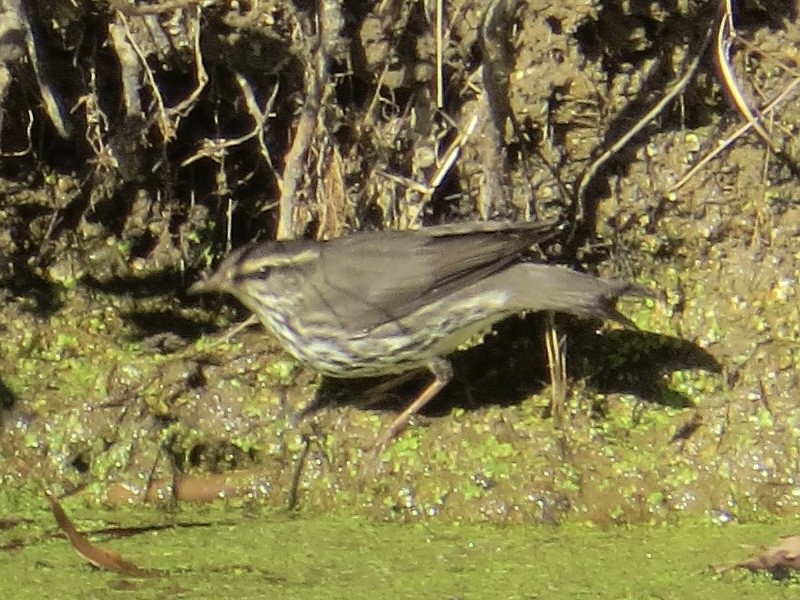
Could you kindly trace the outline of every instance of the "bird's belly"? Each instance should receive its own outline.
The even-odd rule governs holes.
[[[385,322],[372,329],[341,339],[333,338],[321,328],[305,323],[300,319],[282,319],[273,313],[263,323],[270,332],[277,337],[282,347],[298,360],[315,370],[329,376],[340,378],[372,377],[403,373],[428,365],[432,359],[450,354],[466,341],[478,334],[486,333],[490,326],[512,314],[502,309],[504,299],[498,297],[496,302],[477,301],[470,299],[448,304],[447,310],[437,311],[435,316],[424,308],[403,318]],[[487,305],[494,307],[487,311]]]

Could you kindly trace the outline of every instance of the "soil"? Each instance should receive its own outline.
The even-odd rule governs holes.
[[[715,59],[718,2],[505,1],[457,0],[444,4],[441,61],[437,60],[435,7],[418,1],[203,3],[187,0],[159,4],[42,0],[22,5],[11,1],[0,15],[0,330],[1,474],[5,489],[49,489],[103,503],[202,501],[225,495],[273,507],[360,513],[396,520],[431,517],[502,522],[663,522],[686,516],[723,522],[800,513],[798,375],[800,360],[800,209],[797,156],[800,21],[791,2],[740,3],[728,55],[736,84],[752,109],[762,109],[783,95],[763,121],[770,143],[750,129],[733,136],[747,121],[729,99],[732,85]],[[567,389],[551,386],[540,320],[533,315],[501,325],[484,343],[455,355],[456,380],[375,462],[366,457],[372,443],[425,380],[412,381],[375,407],[363,407],[373,382],[328,381],[297,364],[257,327],[231,334],[227,327],[247,314],[227,298],[191,299],[184,290],[232,248],[256,239],[299,237],[325,239],[366,229],[411,228],[454,221],[552,218],[570,224],[546,255],[585,271],[637,281],[655,295],[620,305],[639,331],[559,317],[557,327],[566,338]],[[686,85],[626,143],[615,144],[693,69]],[[683,182],[682,177],[711,152],[719,152]],[[442,72],[442,106],[437,108],[438,72]]]

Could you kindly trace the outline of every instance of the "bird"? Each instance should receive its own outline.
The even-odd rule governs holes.
[[[355,233],[327,241],[308,240],[270,241],[245,245],[224,258],[214,273],[199,280],[188,289],[189,293],[229,293],[251,310],[288,353],[317,372],[333,378],[362,378],[406,374],[426,368],[433,380],[405,408],[375,442],[375,448],[382,448],[406,426],[409,420],[452,380],[453,370],[449,356],[467,340],[514,314],[549,311],[617,321],[629,327],[633,324],[615,308],[619,297],[643,294],[641,287],[618,279],[605,279],[531,258],[529,249],[556,236],[563,229],[550,220],[526,223],[486,222],[442,225],[413,230],[387,230]]]

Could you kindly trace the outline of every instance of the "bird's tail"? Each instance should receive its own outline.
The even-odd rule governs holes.
[[[515,311],[551,311],[567,313],[582,317],[607,319],[616,321],[624,325],[635,328],[634,324],[617,310],[616,305],[618,299],[623,296],[651,296],[649,292],[639,286],[620,280],[608,280],[556,266],[531,263],[520,263],[492,276],[483,282],[500,287],[508,293],[507,304]]]

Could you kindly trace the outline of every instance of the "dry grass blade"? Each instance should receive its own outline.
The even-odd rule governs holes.
[[[7,2],[3,12],[4,26],[10,25],[15,22],[23,28],[28,59],[33,69],[45,111],[59,136],[65,139],[69,138],[70,132],[70,125],[66,120],[62,103],[57,91],[53,86],[46,68],[47,61],[40,56],[41,51],[37,46],[35,36],[25,9],[25,4],[17,1]]]
[[[732,134],[723,140],[719,141],[716,148],[706,155],[700,160],[685,174],[681,178],[668,192],[668,194],[676,192],[682,187],[703,167],[720,153],[727,148],[753,126],[754,121],[749,121],[740,127]],[[787,97],[800,83],[800,78],[796,78],[773,100],[763,109],[762,114],[766,115],[772,112],[778,105],[784,101]]]
[[[796,70],[787,69],[795,77],[781,92],[758,111],[752,110],[740,88],[730,62],[730,45],[737,36],[735,30],[730,0],[722,0],[720,7],[720,15],[716,30],[714,56],[722,84],[733,103],[746,122],[735,130],[731,135],[718,142],[716,147],[704,156],[683,175],[677,183],[668,190],[667,195],[673,194],[685,185],[695,174],[745,133],[753,129],[768,146],[771,152],[783,160],[795,174],[799,170],[795,160],[780,148],[763,126],[762,121],[787,99],[800,82]]]
[[[417,182],[410,178],[396,175],[381,171],[381,175],[405,187],[409,190],[420,194],[423,198],[409,212],[402,223],[400,229],[414,228],[418,226],[420,216],[425,206],[430,200],[436,190],[446,178],[459,156],[462,150],[476,130],[479,123],[479,115],[472,115],[464,127],[448,147],[439,161],[436,169],[426,182]]]
[[[651,121],[666,108],[668,104],[684,90],[695,73],[710,42],[713,28],[709,28],[695,56],[689,64],[684,74],[654,106],[616,141],[591,163],[581,178],[575,197],[575,212],[578,223],[584,219],[584,210],[586,193],[591,183],[602,167]]]
[[[714,54],[721,81],[734,105],[743,117],[774,153],[780,154],[781,150],[762,124],[763,114],[758,114],[751,108],[740,87],[730,61],[730,49],[733,41],[737,36],[733,16],[732,0],[722,0],[720,8],[720,15],[718,21],[715,42]]]
[[[547,328],[545,336],[545,342],[550,375],[552,396],[551,401],[551,412],[558,426],[562,423],[566,409],[566,392],[567,384],[566,361],[566,337],[559,338],[553,312],[547,312]]]
[[[318,122],[326,85],[330,82],[331,54],[332,50],[339,42],[344,21],[339,3],[329,0],[323,0],[319,4],[318,32],[316,38],[307,40],[307,55],[303,89],[305,100],[295,130],[294,138],[284,160],[284,169],[279,183],[280,195],[278,202],[279,210],[278,224],[276,238],[280,240],[292,239],[296,236],[295,227],[296,198],[300,183],[304,176],[307,157]]]
[[[434,35],[435,43],[436,77],[436,104],[437,108],[442,109],[444,105],[443,45],[444,0],[437,0],[435,10],[435,21],[434,25],[435,29]]]

